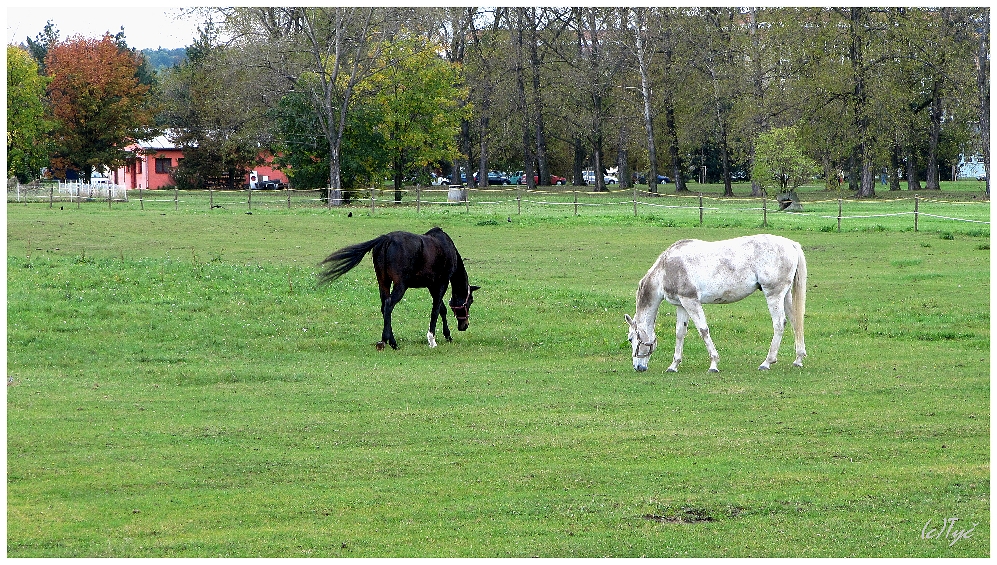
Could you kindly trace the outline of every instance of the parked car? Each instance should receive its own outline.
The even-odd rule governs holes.
[[[500,172],[496,171],[488,171],[488,185],[507,185],[511,184],[509,177]],[[476,184],[479,177],[475,173],[474,177]]]
[[[596,183],[596,179],[594,171],[590,170],[585,170],[587,171],[583,171],[583,181],[588,185],[593,185]],[[618,184],[618,178],[612,175],[604,175],[604,184],[608,185],[611,184]]]
[[[657,180],[656,184],[670,184],[672,181],[668,176],[659,174],[655,176]],[[646,174],[642,173],[638,173],[636,176],[636,182],[639,184],[647,184]]]
[[[257,182],[256,190],[281,190],[285,188],[285,184],[278,179],[270,179]]]
[[[551,174],[550,179],[551,184],[556,185],[566,185],[566,178]],[[527,184],[525,175],[521,175],[520,171],[520,176],[516,184],[520,184],[524,185]],[[539,175],[534,175],[534,185],[539,184]]]

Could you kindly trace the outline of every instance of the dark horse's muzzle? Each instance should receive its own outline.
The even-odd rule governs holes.
[[[467,305],[455,306],[451,305],[451,309],[455,318],[457,319],[459,331],[466,331],[469,325],[468,319],[469,317],[469,308]]]

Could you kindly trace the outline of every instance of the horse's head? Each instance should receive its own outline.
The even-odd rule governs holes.
[[[455,297],[452,292],[450,303],[449,304],[454,316],[458,322],[458,331],[467,331],[469,324],[469,311],[470,307],[473,302],[473,291],[478,290],[479,286],[469,286],[467,288],[466,298],[462,299]]]
[[[649,358],[656,348],[656,336],[654,333],[653,325],[650,329],[639,329],[636,321],[628,315],[624,315],[629,327],[628,338],[632,346],[632,356],[633,366],[636,371],[642,372],[647,370]]]

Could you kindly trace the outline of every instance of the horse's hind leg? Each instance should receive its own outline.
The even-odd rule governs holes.
[[[784,308],[788,319],[794,333],[796,358],[792,365],[799,367],[803,367],[803,358],[807,356],[806,351],[801,320],[797,320],[793,306],[793,297],[792,293],[787,293],[784,303]]]
[[[710,334],[708,326],[706,322],[705,313],[702,306],[698,300],[685,298],[680,298],[681,306],[685,309],[697,328],[706,345],[711,361],[709,372],[719,372],[718,365],[719,355]]]
[[[682,306],[676,306],[676,339],[675,350],[672,364],[665,370],[668,372],[677,372],[683,356],[684,340],[688,330],[689,314]]]
[[[380,309],[383,318],[390,298],[390,293],[391,281],[382,272],[378,271],[377,275],[380,299],[381,304]],[[385,321],[381,339],[376,345],[377,350],[380,351],[384,349],[385,343],[385,336],[386,330],[389,326],[388,318],[384,318]]]
[[[773,325],[773,336],[768,354],[763,362],[759,367],[759,370],[768,370],[771,364],[777,362],[777,356],[787,321],[786,317],[788,296],[789,291],[788,286],[782,293],[766,293],[766,299],[771,316]]]
[[[388,298],[383,303],[382,313],[384,322],[382,333],[381,349],[385,342],[394,349],[398,349],[398,346],[393,335],[391,324],[391,314],[395,305],[402,299],[406,289],[404,285],[395,283],[392,291]]]

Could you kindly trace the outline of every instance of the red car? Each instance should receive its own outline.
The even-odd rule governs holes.
[[[555,185],[566,185],[566,178],[551,174],[550,177],[550,182]],[[521,175],[519,180],[519,184],[527,184],[525,180],[525,175]],[[539,176],[534,174],[534,183],[535,185],[539,184]]]

